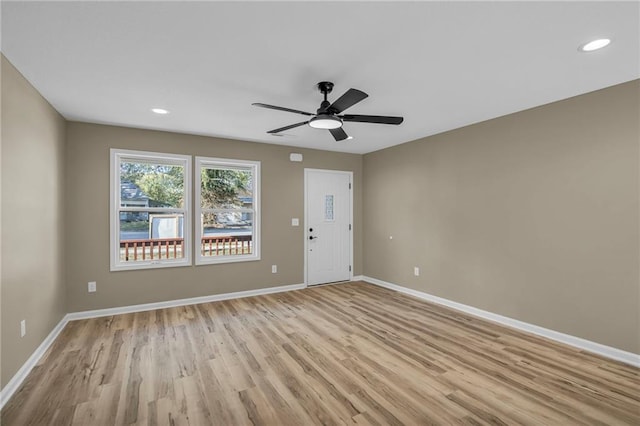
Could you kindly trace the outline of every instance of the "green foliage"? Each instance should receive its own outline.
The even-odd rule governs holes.
[[[226,208],[241,207],[242,205],[238,197],[249,190],[251,177],[251,173],[247,171],[222,169],[211,169],[203,168],[201,171],[202,206],[206,208]]]
[[[178,207],[182,206],[184,192],[182,179],[182,175],[178,176],[162,173],[145,174],[138,182],[139,188],[149,196],[149,198],[162,206],[173,207]]]
[[[149,224],[148,220],[138,220],[134,221],[120,221],[120,231],[149,231]]]
[[[183,167],[177,166],[129,162],[122,162],[120,169],[121,182],[129,181],[138,186],[150,199],[150,206],[164,206],[179,207],[183,205],[183,192],[184,184]],[[242,207],[242,203],[238,197],[244,195],[250,195],[251,181],[251,172],[242,170],[218,169],[203,168],[201,172],[202,188],[202,207],[207,208],[235,208]]]
[[[183,205],[184,185],[183,167],[179,166],[126,162],[122,162],[120,169],[121,182],[128,181],[137,185],[151,200],[150,205],[161,206],[179,207]]]

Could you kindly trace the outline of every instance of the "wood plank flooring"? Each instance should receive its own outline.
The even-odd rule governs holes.
[[[640,370],[628,366],[365,283],[357,282],[263,296],[70,322],[1,413],[2,425],[372,425],[491,424],[569,425],[573,424],[640,425]]]

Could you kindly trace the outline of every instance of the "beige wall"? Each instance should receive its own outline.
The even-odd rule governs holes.
[[[63,210],[65,121],[39,94],[2,55],[1,118],[2,122],[1,191],[2,228],[1,307],[2,336],[1,359],[1,384],[3,388],[66,313],[65,307]],[[26,319],[27,335],[20,338],[20,322]]]
[[[68,124],[66,163],[68,171],[66,188],[67,204],[67,292],[69,312],[130,305],[303,283],[304,249],[304,191],[303,184],[304,168],[317,168],[354,171],[354,274],[361,274],[362,156],[188,135],[72,122]],[[109,272],[109,152],[110,148],[118,148],[261,161],[262,217],[261,261],[148,270]],[[300,152],[305,156],[302,163],[289,162],[289,152]],[[87,293],[87,281],[97,281],[98,292]],[[300,227],[291,227],[292,217],[300,218]],[[278,274],[271,274],[271,264],[278,264]]]
[[[364,274],[370,276],[520,320],[640,354],[639,213],[639,81],[635,81],[365,155],[364,160]],[[422,268],[419,278],[413,275],[414,265]]]
[[[104,308],[303,283],[303,173],[304,167],[354,171],[354,275],[363,274],[629,351],[640,353],[639,214],[639,81],[632,82],[362,156],[153,131],[80,123],[66,123],[2,56],[2,173],[1,384],[5,385],[66,312]],[[109,148],[121,148],[262,161],[262,261],[123,272],[109,272]],[[304,163],[290,163],[289,152],[303,152]],[[27,319],[27,337],[19,338],[19,320]],[[87,281],[98,281],[98,293],[87,294]],[[301,218],[301,227],[290,227],[291,217]],[[421,277],[413,277],[413,266],[421,267]],[[278,274],[270,274],[271,264],[278,264]]]

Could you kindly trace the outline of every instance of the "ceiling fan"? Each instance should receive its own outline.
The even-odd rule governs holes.
[[[332,91],[334,84],[331,82],[324,81],[317,84],[318,90],[324,95],[324,99],[317,110],[315,114],[298,110],[282,107],[261,103],[253,103],[252,105],[265,108],[295,113],[310,116],[309,120],[268,131],[269,134],[275,134],[307,124],[313,128],[326,129],[330,132],[336,141],[348,139],[349,137],[342,127],[343,122],[358,122],[399,125],[403,122],[403,117],[380,116],[366,115],[348,115],[350,114],[339,115],[340,113],[366,98],[367,94],[359,90],[351,88],[335,101],[331,104],[327,99],[327,95]]]

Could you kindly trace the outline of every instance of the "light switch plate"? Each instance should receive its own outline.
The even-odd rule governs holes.
[[[299,219],[297,218],[292,218],[291,221],[291,226],[299,226]]]

